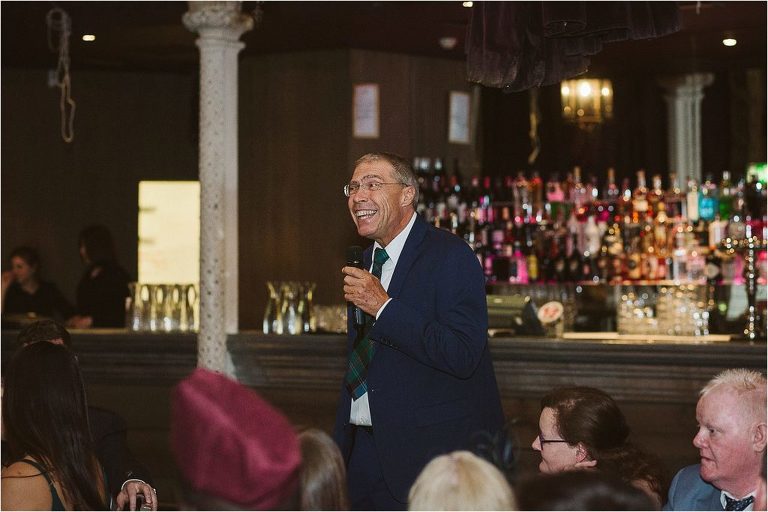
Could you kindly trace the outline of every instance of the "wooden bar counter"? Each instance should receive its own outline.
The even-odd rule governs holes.
[[[727,343],[644,343],[595,339],[569,340],[546,338],[491,338],[490,344],[498,382],[511,434],[517,444],[520,471],[535,471],[539,458],[529,445],[538,431],[539,398],[551,388],[566,385],[597,386],[617,398],[629,420],[635,442],[660,456],[670,472],[695,461],[697,453],[691,444],[695,429],[695,407],[698,391],[717,371],[738,366],[766,371],[766,345],[734,341]],[[129,442],[134,453],[152,470],[163,508],[174,508],[176,477],[168,446],[170,389],[196,366],[196,334],[135,333],[122,330],[72,331],[73,347],[79,355],[91,404],[111,408],[125,417],[129,426]],[[235,375],[281,409],[298,426],[314,426],[331,431],[340,387],[345,367],[345,335],[278,336],[246,331],[229,337],[228,346]],[[16,331],[2,331],[2,357],[5,365],[15,347]]]

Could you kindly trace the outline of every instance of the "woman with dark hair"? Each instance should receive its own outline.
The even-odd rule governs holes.
[[[77,307],[79,316],[68,325],[76,328],[99,327],[123,327],[125,323],[125,301],[129,294],[128,284],[130,280],[128,273],[117,263],[113,239],[108,229],[102,225],[94,225],[84,228],[79,237],[79,248],[81,257],[87,267],[77,287]]]
[[[93,448],[88,421],[86,399],[79,367],[74,354],[64,346],[50,343],[34,343],[18,350],[12,358],[4,375],[4,393],[2,403],[3,431],[9,447],[11,464],[2,469],[1,497],[3,510],[109,510],[107,485]]]
[[[3,325],[18,327],[29,320],[33,321],[42,318],[54,318],[61,321],[67,320],[73,315],[74,309],[54,283],[42,280],[40,276],[40,261],[37,251],[31,247],[22,246],[14,249],[10,255],[11,270],[2,274],[2,305]]]
[[[539,435],[533,440],[532,447],[541,454],[540,470],[545,473],[556,473],[573,469],[592,468],[614,475],[646,492],[660,509],[668,482],[659,461],[635,447],[628,439],[630,431],[623,414],[614,400],[606,393],[598,389],[586,387],[557,388],[541,400],[541,413],[539,421]]]

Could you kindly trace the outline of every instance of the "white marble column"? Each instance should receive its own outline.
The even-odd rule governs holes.
[[[668,172],[675,172],[682,177],[692,177],[700,183],[702,179],[701,164],[701,102],[704,97],[703,89],[714,81],[714,76],[709,73],[693,73],[662,78],[657,81],[666,90],[665,99],[667,104],[668,122]],[[685,181],[680,182],[684,187]]]
[[[238,53],[245,46],[238,38],[253,26],[253,19],[240,11],[241,2],[219,1],[189,1],[189,11],[183,15],[183,23],[190,30],[198,33],[197,45],[200,49],[199,176],[201,188],[200,279],[200,316],[198,342],[198,366],[221,372],[232,373],[227,359],[226,334],[238,331],[238,124],[237,112],[238,102]]]

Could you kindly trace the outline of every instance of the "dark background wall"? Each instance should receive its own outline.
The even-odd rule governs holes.
[[[53,280],[71,300],[83,268],[78,253],[77,238],[79,231],[89,223],[105,223],[115,236],[120,261],[135,279],[137,272],[138,181],[143,180],[197,180],[196,114],[193,99],[197,86],[196,78],[184,75],[149,73],[76,72],[72,76],[72,95],[76,103],[74,140],[70,145],[61,140],[58,89],[48,89],[46,71],[5,69],[2,73],[2,126],[0,140],[2,144],[0,163],[2,167],[2,243],[3,269],[7,268],[7,255],[14,247],[23,244],[35,246],[40,250],[44,275]]]

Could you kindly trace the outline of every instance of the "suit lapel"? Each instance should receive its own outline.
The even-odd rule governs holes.
[[[425,236],[428,226],[426,222],[418,215],[407,238],[399,258],[387,291],[387,294],[391,297],[398,297],[404,283],[405,277],[419,254],[419,248]]]

